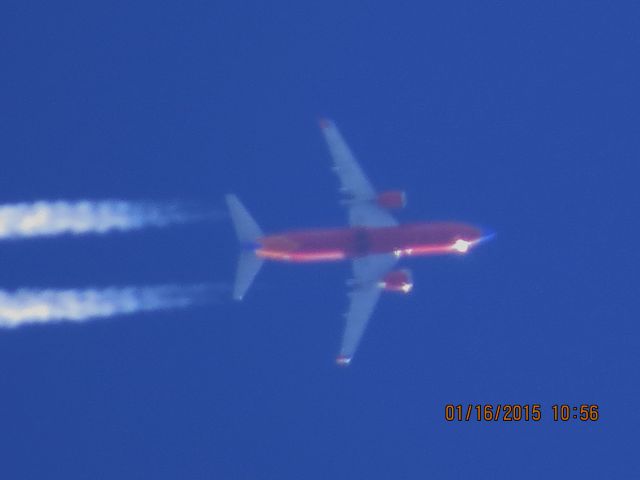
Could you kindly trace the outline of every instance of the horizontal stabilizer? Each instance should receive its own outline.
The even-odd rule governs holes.
[[[249,212],[235,195],[229,194],[226,199],[236,234],[241,245],[241,251],[238,263],[233,293],[234,300],[242,300],[258,273],[264,261],[255,255],[253,251],[256,248],[258,239],[263,236],[262,231]]]
[[[264,236],[263,235],[262,231],[251,215],[237,197],[238,196],[231,194],[226,195],[226,199],[232,220],[238,239],[243,246],[254,243],[258,237]]]
[[[243,251],[240,255],[237,270],[233,293],[233,298],[236,300],[242,300],[248,290],[263,264],[264,260],[258,257],[252,251]]]

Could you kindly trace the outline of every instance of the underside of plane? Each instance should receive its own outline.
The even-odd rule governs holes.
[[[348,281],[350,305],[345,315],[346,325],[336,363],[342,366],[349,366],[382,291],[409,293],[413,285],[411,272],[406,269],[393,269],[402,257],[467,253],[474,246],[492,237],[493,233],[467,224],[455,222],[430,222],[399,225],[390,211],[406,206],[406,194],[401,191],[376,192],[333,122],[323,119],[319,122],[333,160],[333,169],[340,181],[340,191],[344,196],[341,202],[348,210],[348,227],[331,229],[310,229],[278,233],[266,236],[236,195],[227,195],[226,200],[241,248],[233,294],[235,300],[243,299],[265,260],[295,262],[352,261],[353,278]]]

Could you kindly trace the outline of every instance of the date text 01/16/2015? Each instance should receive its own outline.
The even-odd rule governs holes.
[[[540,422],[543,417],[542,404],[446,404],[445,409],[445,421],[450,422],[456,421],[515,422]],[[553,404],[551,408],[551,418],[555,421],[566,422],[572,420],[583,422],[594,422],[599,420],[599,406],[595,404],[582,404],[578,405],[562,404]]]

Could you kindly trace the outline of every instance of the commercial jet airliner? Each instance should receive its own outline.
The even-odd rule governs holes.
[[[348,281],[350,305],[345,317],[346,325],[339,354],[335,362],[341,366],[349,366],[382,291],[409,293],[413,286],[411,271],[404,269],[394,269],[397,262],[404,257],[432,255],[465,254],[473,247],[492,237],[492,233],[472,225],[455,222],[434,222],[400,225],[389,211],[405,207],[406,197],[404,191],[388,191],[377,193],[366,176],[333,122],[323,119],[320,125],[333,160],[333,169],[338,175],[344,197],[341,203],[348,209],[349,226],[344,228],[299,230],[265,235],[250,214],[235,195],[227,195],[226,199],[235,229],[242,248],[233,293],[235,300],[242,300],[265,260],[288,262],[323,262],[348,260],[352,262],[353,279]]]

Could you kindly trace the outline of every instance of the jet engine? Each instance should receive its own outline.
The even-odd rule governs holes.
[[[381,207],[391,210],[404,208],[406,205],[406,195],[404,191],[386,191],[379,194],[376,199],[376,203]]]
[[[391,271],[379,282],[379,286],[384,290],[405,293],[409,293],[413,287],[412,275],[410,271],[406,269]]]

